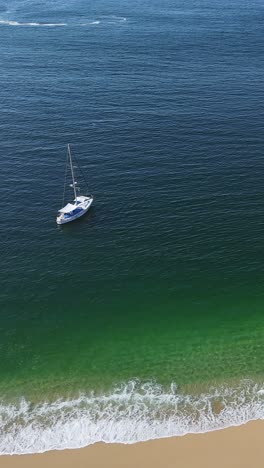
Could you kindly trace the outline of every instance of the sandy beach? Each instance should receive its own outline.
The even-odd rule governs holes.
[[[255,421],[239,427],[235,427],[208,433],[151,441],[132,445],[108,444],[97,444],[82,449],[48,452],[43,454],[18,456],[1,456],[0,461],[1,468],[35,467],[44,468],[67,467],[82,468],[86,467],[101,468],[178,468],[262,468],[264,463],[264,421]]]

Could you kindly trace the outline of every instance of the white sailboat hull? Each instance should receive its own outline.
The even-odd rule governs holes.
[[[72,214],[70,213],[64,214],[66,213],[61,213],[57,216],[56,221],[58,225],[65,224],[73,221],[85,215],[90,208],[93,202],[93,197],[83,197],[81,198],[85,198],[85,200],[78,204],[76,203],[76,210],[79,210],[75,213],[73,210]],[[77,201],[79,197],[78,196],[76,201],[77,203]]]
[[[64,190],[64,194],[65,196],[66,179],[68,164],[69,161],[72,179],[72,184],[69,185],[73,189],[74,195],[74,199],[72,203],[68,203],[58,211],[56,222],[59,225],[65,224],[74,221],[79,218],[86,214],[93,202],[93,198],[92,195],[88,196],[80,195],[76,196],[79,191],[80,193],[80,189],[77,185],[74,174],[74,169],[71,152],[70,146],[68,143],[68,148],[67,157],[65,177]]]

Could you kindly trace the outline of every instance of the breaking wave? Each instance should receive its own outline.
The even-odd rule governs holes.
[[[86,23],[82,23],[81,26],[82,26],[97,25],[101,23],[101,21],[99,20],[93,20],[95,21],[91,21],[87,23],[86,21]]]
[[[18,404],[0,403],[0,454],[14,454],[37,453],[55,449],[78,448],[102,441],[110,443],[133,443],[146,440],[209,431],[242,424],[248,421],[264,418],[264,386],[248,381],[241,382],[239,386],[232,388],[225,387],[213,388],[209,391],[198,395],[183,394],[177,391],[177,386],[173,383],[168,390],[156,383],[150,382],[144,383],[134,380],[115,388],[107,394],[96,395],[95,393],[81,394],[78,398],[67,400],[62,399],[52,402],[45,402],[34,405],[22,398]]]
[[[45,27],[60,27],[67,26],[67,23],[48,23],[30,22],[22,22],[7,20],[0,20],[0,24],[10,26],[18,26]]]
[[[0,25],[12,26],[33,27],[63,27],[70,26],[70,24],[62,22],[60,23],[56,23],[34,22],[22,22],[11,20],[4,19],[0,19]],[[71,26],[84,26],[97,25],[101,23],[110,24],[108,25],[126,22],[127,19],[124,17],[120,17],[112,16],[110,17],[103,17],[99,19],[92,20],[84,23],[78,24],[71,24]]]

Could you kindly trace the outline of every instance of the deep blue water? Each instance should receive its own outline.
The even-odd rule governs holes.
[[[2,266],[3,280],[9,291],[15,286],[10,280],[15,268],[25,280],[31,275],[27,267],[29,252],[36,251],[45,264],[51,241],[56,251],[56,263],[61,261],[61,238],[54,229],[53,215],[61,202],[66,143],[70,142],[84,166],[91,188],[97,199],[95,231],[103,232],[102,239],[106,243],[105,231],[118,229],[132,218],[134,229],[142,235],[141,224],[156,224],[149,216],[153,211],[173,218],[170,229],[174,229],[174,215],[178,217],[177,228],[183,234],[186,229],[185,210],[192,216],[190,199],[208,204],[211,192],[234,205],[232,209],[237,213],[237,201],[243,199],[257,207],[262,186],[263,66],[262,36],[264,11],[262,2],[186,2],[132,2],[97,2],[90,4],[85,1],[63,2],[20,1],[1,2],[1,73],[0,77],[1,101],[0,125],[2,157],[2,191],[5,198],[1,228],[7,257]],[[66,26],[25,26],[30,23],[61,24]],[[39,252],[39,236],[48,239]],[[139,214],[135,222],[130,210]]]

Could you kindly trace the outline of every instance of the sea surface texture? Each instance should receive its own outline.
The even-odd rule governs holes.
[[[0,0],[0,111],[1,184],[0,353],[0,453],[28,453],[83,446],[99,441],[128,443],[154,438],[206,431],[264,417],[264,59],[264,6],[262,0],[185,0],[99,0],[92,2],[85,0]],[[56,210],[61,209],[67,144],[71,143],[95,199],[94,207],[84,218],[65,226],[56,226]]]

